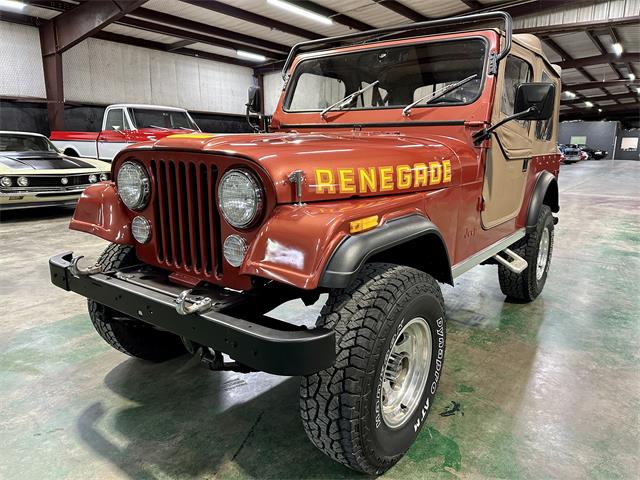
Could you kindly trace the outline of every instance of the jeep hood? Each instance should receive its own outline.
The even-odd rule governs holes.
[[[183,150],[193,150],[214,154],[239,156],[250,160],[261,166],[273,180],[278,203],[296,202],[295,186],[289,180],[290,173],[301,169],[303,176],[302,201],[306,202],[391,194],[443,188],[459,182],[459,161],[456,152],[472,150],[467,144],[453,138],[435,135],[416,137],[383,132],[350,132],[341,134],[306,133],[242,134],[181,134],[169,136],[152,143],[139,144],[132,149]]]

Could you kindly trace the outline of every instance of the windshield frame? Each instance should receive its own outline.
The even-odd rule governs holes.
[[[38,138],[44,140],[46,144],[51,148],[47,150],[0,150],[0,155],[10,152],[24,153],[27,152],[50,153],[61,153],[59,149],[56,147],[50,139],[43,135],[33,133],[13,132],[1,132],[0,136],[14,136],[27,137]]]
[[[289,114],[300,114],[319,113],[324,109],[320,108],[311,110],[293,110],[286,108],[291,102],[293,93],[300,77],[297,73],[300,66],[306,62],[313,61],[323,58],[327,58],[358,53],[409,47],[431,43],[463,42],[469,40],[481,40],[484,44],[485,50],[480,77],[481,83],[476,96],[467,102],[454,104],[448,103],[439,104],[415,105],[413,109],[451,107],[458,107],[470,105],[476,102],[481,98],[485,88],[489,55],[490,51],[490,44],[488,38],[482,35],[475,34],[461,37],[443,39],[433,38],[426,40],[403,43],[396,45],[381,45],[374,48],[361,48],[344,52],[338,52],[331,54],[321,54],[302,59],[296,63],[286,84],[286,89],[282,98],[282,112]],[[354,113],[381,110],[401,110],[407,105],[394,105],[392,106],[375,106],[353,108],[345,110],[333,110],[333,112],[349,112]]]

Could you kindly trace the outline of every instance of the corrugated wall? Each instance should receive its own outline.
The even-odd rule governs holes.
[[[277,72],[265,74],[263,83],[264,87],[264,100],[265,114],[271,116],[275,110],[282,90],[283,82],[282,76],[280,71]]]
[[[46,97],[38,30],[36,28],[0,21],[0,57],[2,65],[0,69],[0,96],[17,97],[31,97],[42,98]]]
[[[145,103],[177,106],[193,110],[240,114],[244,112],[247,88],[255,83],[251,68],[221,63],[90,38],[63,54],[65,98],[69,101],[104,104],[113,103]]]
[[[147,103],[183,107],[191,110],[237,114],[244,114],[247,90],[255,81],[251,68],[216,62],[95,39],[87,39],[63,54],[65,101],[94,104],[127,103]],[[0,96],[45,98],[45,90],[38,31],[36,28],[0,21],[0,56],[3,66],[0,70]]]

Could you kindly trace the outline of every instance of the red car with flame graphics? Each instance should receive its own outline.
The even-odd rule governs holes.
[[[297,44],[284,65],[285,84],[268,132],[235,135],[177,134],[120,151],[112,165],[112,180],[89,187],[80,200],[70,226],[113,242],[94,266],[82,266],[71,252],[49,260],[53,284],[88,297],[90,317],[99,334],[116,350],[157,362],[188,352],[199,354],[212,368],[301,376],[300,401],[303,425],[312,443],[332,458],[356,470],[372,474],[384,472],[401,458],[423,427],[442,374],[446,339],[446,314],[440,287],[479,264],[496,264],[503,294],[520,301],[532,301],[541,293],[548,275],[559,203],[557,180],[560,156],[556,148],[560,86],[559,72],[545,57],[538,39],[529,35],[512,35],[510,15],[496,12],[387,28]],[[265,316],[274,307],[296,297],[313,304],[322,293],[329,296],[314,329],[302,327]],[[252,89],[248,109],[256,112],[260,93]]]

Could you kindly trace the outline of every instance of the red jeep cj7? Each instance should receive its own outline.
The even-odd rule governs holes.
[[[560,85],[558,69],[547,61],[535,36],[512,34],[509,14],[496,12],[387,28],[298,44],[292,50],[284,68],[285,84],[268,133],[234,135],[180,134],[130,147],[117,154],[112,166],[112,181],[89,186],[79,202],[70,227],[112,241],[95,266],[81,267],[72,252],[58,255],[49,260],[53,284],[88,297],[90,317],[98,332],[113,348],[145,360],[162,361],[187,352],[199,354],[213,369],[262,370],[279,375],[301,375],[300,402],[303,425],[312,443],[333,459],[359,471],[377,475],[394,465],[411,445],[424,424],[442,374],[446,335],[446,314],[439,282],[453,284],[454,278],[479,264],[497,264],[501,289],[508,297],[531,302],[541,293],[548,274],[557,212],[559,155],[556,149]],[[295,297],[314,303],[322,292],[329,295],[315,328],[307,329],[264,316],[276,306]],[[256,110],[259,92],[253,90],[248,108]],[[479,25],[500,20],[501,29]],[[222,352],[236,361],[224,362]]]

